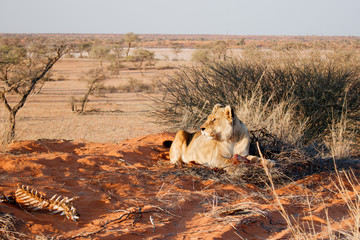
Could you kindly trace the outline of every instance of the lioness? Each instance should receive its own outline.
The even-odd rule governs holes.
[[[206,165],[212,168],[225,169],[231,166],[233,166],[237,159],[237,156],[246,157],[246,160],[253,161],[259,159],[255,156],[249,156],[250,137],[248,129],[242,121],[237,117],[233,108],[229,106],[223,107],[219,104],[216,104],[205,123],[200,127],[201,131],[192,133],[182,130],[177,132],[170,148],[170,162],[174,164],[178,164],[194,162],[200,164]]]

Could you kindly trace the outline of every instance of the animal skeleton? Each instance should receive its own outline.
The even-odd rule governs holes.
[[[65,215],[69,219],[75,222],[79,219],[79,215],[74,207],[71,202],[77,199],[77,197],[71,198],[59,196],[55,195],[49,199],[35,190],[27,186],[22,185],[18,184],[14,196],[7,197],[5,196],[0,197],[0,202],[5,202],[19,205],[22,208],[34,211],[43,211],[48,212],[52,214],[56,214],[60,213],[60,215]]]

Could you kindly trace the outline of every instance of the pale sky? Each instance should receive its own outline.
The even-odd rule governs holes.
[[[137,34],[216,34],[239,35],[306,35],[327,36],[360,36],[360,0],[177,0],[44,0],[0,0],[0,33],[122,33],[133,32]]]

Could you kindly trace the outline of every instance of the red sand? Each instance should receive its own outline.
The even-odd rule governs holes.
[[[68,197],[79,197],[73,204],[81,216],[77,224],[61,216],[27,212],[7,203],[0,203],[0,213],[10,213],[19,220],[16,226],[18,231],[34,238],[38,236],[46,236],[58,239],[287,239],[290,232],[282,216],[277,210],[277,204],[269,191],[250,184],[240,186],[220,183],[213,180],[202,180],[193,176],[183,174],[168,161],[168,150],[162,147],[162,141],[172,139],[174,135],[169,133],[164,133],[127,140],[119,143],[90,143],[79,141],[48,140],[15,142],[11,145],[8,153],[2,155],[0,159],[0,194],[11,195],[15,190],[17,183],[28,185],[49,197],[56,194]],[[323,232],[315,236],[320,237],[327,232],[326,208],[333,230],[350,228],[345,224],[351,223],[345,203],[337,192],[330,175],[325,173],[311,176],[278,189],[277,193],[288,214],[297,219],[306,221],[312,219],[316,229]],[[306,192],[311,205],[312,215],[308,213]],[[353,189],[349,188],[349,193],[353,194]]]

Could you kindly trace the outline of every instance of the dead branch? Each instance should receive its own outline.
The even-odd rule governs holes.
[[[142,218],[142,214],[147,213],[157,213],[160,211],[154,210],[150,210],[144,211],[143,212],[141,208],[137,208],[139,209],[129,212],[123,214],[119,217],[108,221],[100,226],[98,230],[89,233],[83,234],[84,233],[71,237],[67,238],[63,238],[63,240],[69,240],[83,238],[90,238],[108,229],[112,224],[119,223],[123,222],[130,219],[134,219],[132,223],[133,228],[137,222]]]

